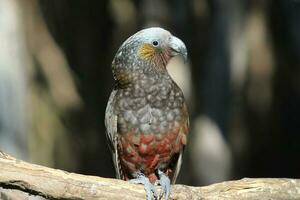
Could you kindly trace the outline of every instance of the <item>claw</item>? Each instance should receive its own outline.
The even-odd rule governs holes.
[[[155,199],[157,199],[158,196],[155,188],[151,183],[149,180],[143,173],[139,172],[134,175],[135,178],[128,181],[131,183],[138,184],[143,184],[145,189],[146,193],[147,200],[152,200],[152,196]]]
[[[158,169],[158,172],[159,178],[158,182],[161,186],[161,191],[159,195],[159,200],[163,197],[164,194],[165,196],[165,200],[169,200],[168,199],[170,195],[171,189],[171,185],[169,177],[163,173],[163,172]]]

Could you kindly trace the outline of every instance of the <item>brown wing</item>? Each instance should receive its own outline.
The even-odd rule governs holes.
[[[182,147],[180,151],[177,155],[174,155],[174,159],[173,157],[170,164],[172,166],[173,164],[173,167],[171,167],[173,172],[171,178],[171,183],[174,184],[175,184],[177,177],[180,171],[184,149],[187,142],[187,138],[189,130],[189,119],[188,115],[187,108],[186,104],[184,104],[183,111],[184,119],[180,130],[179,135],[182,145]]]
[[[114,165],[116,172],[116,177],[119,179],[123,178],[122,177],[119,157],[117,149],[117,116],[114,110],[115,97],[117,92],[116,90],[113,90],[110,96],[106,109],[105,116],[106,136],[110,149],[112,153],[112,157]]]

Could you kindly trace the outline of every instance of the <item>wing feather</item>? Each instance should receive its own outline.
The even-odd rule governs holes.
[[[179,154],[176,165],[175,166],[174,170],[174,174],[171,181],[173,185],[174,183],[175,185],[176,180],[181,168],[183,154],[185,146],[185,144],[183,144],[183,146],[180,151]],[[185,113],[186,119],[185,123],[183,123],[183,128],[181,129],[182,133],[179,134],[184,134],[186,136],[188,135],[189,127],[189,118],[187,112],[188,114],[187,109],[186,103],[185,105],[184,103],[183,112]]]
[[[110,149],[112,153],[112,157],[116,172],[116,177],[119,179],[121,179],[123,175],[122,174],[120,166],[120,161],[118,156],[117,145],[117,115],[114,110],[115,98],[117,91],[115,90],[113,90],[110,96],[106,109],[105,116],[106,136]]]

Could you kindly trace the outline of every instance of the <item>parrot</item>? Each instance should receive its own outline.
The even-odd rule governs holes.
[[[159,27],[150,27],[139,31],[128,38],[120,47],[117,51],[112,63],[112,72],[115,84],[108,101],[105,113],[106,136],[112,153],[112,158],[118,179],[128,180],[132,183],[143,184],[146,192],[146,196],[147,200],[156,199],[160,199],[164,196],[166,200],[169,198],[171,190],[171,184],[174,184],[178,175],[182,162],[182,157],[184,149],[187,143],[187,139],[189,130],[189,119],[188,112],[183,93],[179,87],[170,76],[166,68],[170,60],[177,55],[182,57],[185,63],[187,60],[187,50],[185,44],[178,38],[174,36],[168,31]],[[158,195],[154,185],[161,185],[161,190]]]

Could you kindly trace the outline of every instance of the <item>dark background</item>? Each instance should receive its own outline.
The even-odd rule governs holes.
[[[160,26],[170,31],[184,41],[188,49],[189,63],[185,66],[179,61],[174,61],[177,67],[169,69],[184,91],[189,107],[191,129],[189,141],[180,176],[177,182],[192,185],[202,185],[225,180],[246,177],[287,177],[300,178],[300,117],[300,2],[296,0],[269,0],[263,1],[249,0],[116,0],[5,0],[0,2],[0,149],[19,158],[44,165],[80,173],[114,178],[114,170],[105,137],[104,114],[107,101],[113,86],[113,81],[110,65],[115,52],[125,39],[142,28],[153,26]]]

